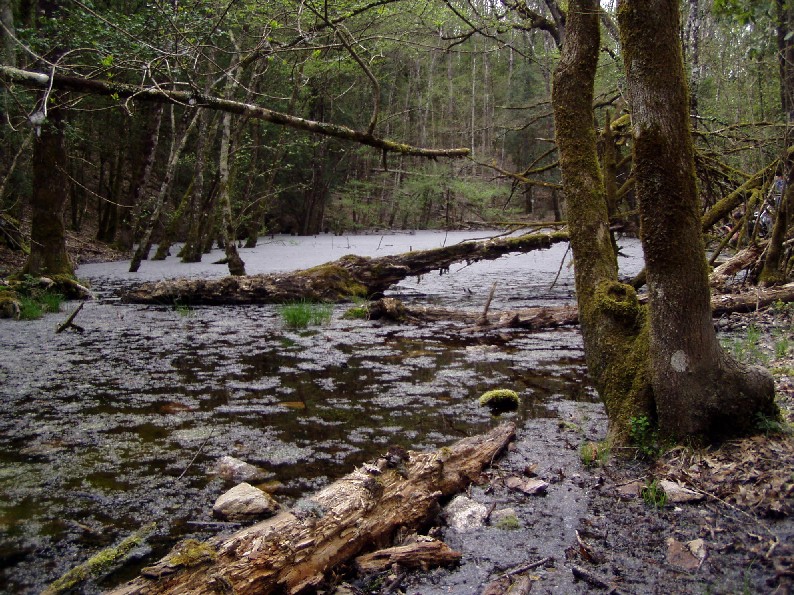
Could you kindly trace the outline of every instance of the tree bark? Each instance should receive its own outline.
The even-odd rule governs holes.
[[[66,175],[68,168],[65,144],[65,125],[63,111],[58,108],[49,108],[47,119],[41,127],[38,137],[34,139],[33,167],[33,191],[31,199],[31,241],[30,252],[23,271],[34,276],[65,274],[73,275],[73,266],[69,259],[66,248],[66,235],[64,217],[69,189],[69,181]]]
[[[279,303],[303,299],[318,301],[341,302],[356,297],[378,297],[392,285],[407,277],[421,275],[435,270],[448,268],[453,262],[491,260],[512,252],[526,252],[550,247],[554,243],[568,240],[567,233],[558,232],[550,234],[529,234],[513,238],[494,239],[483,242],[468,242],[442,248],[379,258],[371,258],[349,255],[331,263],[292,273],[238,277],[233,276],[212,280],[179,279],[144,284],[126,293],[123,299],[128,302],[141,303],[224,304]]]
[[[651,414],[652,404],[647,377],[647,349],[643,334],[645,318],[633,288],[618,282],[616,257],[609,228],[607,197],[598,160],[596,132],[592,113],[594,80],[599,54],[599,5],[597,0],[577,0],[571,2],[566,23],[566,33],[559,64],[554,73],[552,99],[563,186],[568,204],[568,216],[572,250],[574,255],[576,293],[589,375],[605,405],[610,422],[610,431],[616,438],[627,437],[630,418]]]
[[[746,368],[731,359],[720,347],[712,324],[707,266],[704,257],[689,116],[689,102],[681,52],[679,4],[677,0],[621,0],[617,7],[634,135],[635,188],[639,201],[643,244],[649,289],[650,349],[651,379],[659,428],[665,434],[678,439],[693,438],[717,439],[753,429],[754,413],[776,414],[773,382],[770,374],[759,368]]]
[[[253,594],[314,592],[323,583],[326,573],[365,550],[389,545],[398,529],[415,531],[428,521],[442,498],[458,492],[477,479],[482,470],[500,454],[514,437],[514,424],[504,424],[483,435],[464,439],[435,453],[402,452],[398,462],[382,458],[372,465],[366,465],[322,490],[306,501],[305,505],[241,530],[226,539],[218,538],[203,544],[193,544],[193,557],[185,552],[187,545],[177,546],[172,553],[155,565],[144,570],[144,575],[113,591],[113,595],[235,592],[239,595]]]

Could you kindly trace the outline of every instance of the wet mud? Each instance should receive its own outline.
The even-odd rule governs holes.
[[[531,439],[520,444],[513,466],[532,460],[560,489],[555,497],[521,504],[522,527],[515,532],[495,529],[475,545],[449,537],[450,546],[464,548],[478,562],[463,573],[417,579],[416,592],[431,593],[435,581],[440,592],[471,592],[482,577],[535,555],[542,557],[570,538],[583,503],[581,493],[565,492],[566,482],[590,481],[576,477],[578,439],[565,438],[560,420],[587,418],[594,434],[604,430],[603,413],[586,381],[580,336],[574,328],[538,333],[508,330],[483,335],[471,334],[454,325],[406,326],[343,319],[344,306],[335,306],[331,323],[301,331],[287,329],[274,306],[179,308],[122,305],[116,297],[121,289],[155,274],[224,274],[219,265],[198,265],[186,270],[172,258],[164,264],[143,262],[144,276],[129,276],[125,263],[88,265],[77,272],[89,280],[100,299],[86,304],[77,321],[86,332],[54,334],[55,328],[76,304],[65,304],[64,313],[29,322],[0,321],[0,388],[3,409],[0,415],[0,592],[36,593],[64,572],[154,520],[157,531],[124,567],[100,584],[86,585],[86,593],[119,584],[183,537],[206,538],[232,528],[211,518],[212,502],[234,484],[213,472],[220,458],[229,454],[263,469],[275,497],[286,506],[395,445],[418,450],[436,448],[499,423],[476,400],[483,391],[509,387],[521,395],[521,407],[510,415]],[[549,250],[454,268],[448,274],[408,280],[393,289],[392,295],[422,303],[480,309],[493,282],[498,284],[492,309],[567,302],[573,297],[572,275],[564,245]],[[428,247],[457,239],[444,233],[424,236],[352,238],[347,243],[367,243],[366,253],[377,255],[383,248]],[[300,266],[338,257],[324,244],[284,239],[280,247],[301,256]],[[264,246],[244,256],[250,271],[268,272],[290,260],[266,254]],[[639,258],[623,258],[627,276],[637,271]],[[558,439],[571,445],[560,459]],[[636,255],[636,245],[628,241],[627,252]]]

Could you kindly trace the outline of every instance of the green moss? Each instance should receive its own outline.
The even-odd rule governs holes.
[[[516,409],[520,402],[519,394],[514,391],[509,389],[495,389],[484,393],[479,398],[479,402],[480,406],[487,406],[491,408],[508,409]]]
[[[176,567],[193,567],[205,563],[214,561],[217,557],[217,553],[214,548],[205,542],[201,542],[194,539],[187,539],[178,544],[166,561],[168,565]]]
[[[319,284],[318,294],[328,296],[333,293],[336,299],[345,299],[353,297],[365,297],[369,294],[368,288],[354,278],[350,271],[341,265],[348,260],[360,257],[347,256],[340,259],[337,263],[321,265],[304,271],[304,275],[314,284]]]
[[[19,297],[15,292],[8,290],[0,290],[0,318],[17,318],[20,316],[21,306]]]
[[[42,591],[42,595],[53,595],[65,592],[73,589],[80,584],[92,577],[99,577],[108,573],[116,563],[125,558],[133,549],[141,544],[148,535],[154,531],[156,525],[151,523],[125,539],[116,546],[101,551],[84,563],[69,571]]]
[[[344,313],[342,317],[343,319],[354,320],[358,319],[361,320],[365,320],[369,318],[369,308],[366,306],[355,306],[350,308]]]
[[[504,530],[517,530],[521,528],[521,523],[515,515],[506,515],[498,520],[495,526],[499,529]]]

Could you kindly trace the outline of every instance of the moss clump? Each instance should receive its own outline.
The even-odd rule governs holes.
[[[495,526],[499,529],[504,530],[517,530],[521,528],[521,523],[515,515],[510,514],[502,517],[497,522]]]
[[[5,289],[0,291],[0,318],[19,318],[21,307],[20,300],[16,293],[10,290]]]
[[[208,544],[194,539],[187,539],[177,545],[172,553],[167,559],[167,565],[175,567],[194,567],[205,563],[214,561],[217,557],[217,553],[214,548]]]
[[[369,293],[367,287],[354,278],[349,270],[336,263],[317,266],[307,270],[303,273],[312,284],[318,295],[322,295],[328,298],[341,299],[347,299],[351,297],[366,297]],[[338,263],[343,263],[356,258],[348,256],[340,259]]]
[[[479,398],[479,402],[480,406],[487,406],[492,409],[504,410],[516,410],[520,402],[519,395],[515,391],[508,389],[495,389],[484,393]]]
[[[350,308],[343,314],[342,318],[349,320],[365,320],[369,318],[369,308],[366,306],[355,306]]]

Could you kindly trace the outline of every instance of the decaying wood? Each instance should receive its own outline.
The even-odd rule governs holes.
[[[322,583],[327,572],[368,549],[389,546],[398,528],[414,531],[426,522],[437,508],[440,498],[460,491],[477,478],[514,437],[514,424],[502,424],[484,435],[467,438],[433,453],[404,452],[402,463],[395,464],[394,457],[378,459],[376,464],[366,465],[323,489],[291,510],[241,530],[226,538],[216,538],[192,548],[196,555],[190,555],[189,548],[179,547],[140,577],[113,591],[116,595],[185,593],[198,594],[233,592],[239,595],[251,594],[284,593],[295,594],[314,590]]]
[[[465,242],[446,247],[377,258],[349,255],[327,264],[298,272],[240,277],[227,277],[211,280],[177,279],[144,284],[122,296],[125,301],[136,303],[226,304],[281,303],[297,300],[339,302],[349,300],[353,297],[379,297],[387,288],[408,277],[421,275],[437,270],[444,270],[454,263],[496,259],[506,254],[549,248],[555,243],[568,240],[568,233],[557,232],[545,234],[533,233],[520,236],[475,242]]]
[[[765,288],[755,288],[748,292],[737,294],[725,294],[712,297],[712,307],[713,315],[719,315],[732,312],[749,312],[766,307],[778,301],[787,302],[794,302],[794,282],[779,287]]]
[[[57,334],[62,332],[68,328],[74,328],[77,332],[82,332],[85,330],[78,325],[74,324],[73,320],[81,310],[86,302],[81,302],[78,306],[64,322],[60,325],[58,327],[55,332]]]
[[[419,568],[426,569],[434,567],[455,564],[461,559],[462,553],[452,549],[442,541],[431,538],[427,538],[410,544],[383,549],[357,557],[355,561],[357,569],[362,573],[375,572],[380,572],[388,569],[395,564],[405,568]]]
[[[767,242],[759,242],[761,243],[751,245],[740,251],[727,261],[716,267],[712,272],[709,278],[709,282],[711,286],[720,289],[726,286],[734,276],[743,270],[753,266],[761,256],[766,246]]]
[[[410,306],[394,298],[383,298],[369,304],[369,319],[382,319],[403,322],[417,323],[443,321],[458,321],[472,326],[471,330],[483,331],[504,328],[521,328],[533,330],[576,324],[578,320],[577,308],[572,305],[556,307],[537,307],[503,312],[499,314],[498,322],[479,325],[481,315],[474,311],[458,310],[429,306]]]

